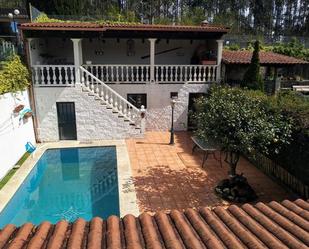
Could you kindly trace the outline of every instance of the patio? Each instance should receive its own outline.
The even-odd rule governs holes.
[[[168,145],[169,141],[169,132],[147,132],[144,139],[127,139],[126,141],[130,158],[133,178],[136,190],[139,208],[141,212],[153,212],[161,210],[184,209],[191,207],[210,206],[208,207],[221,206],[226,206],[230,204],[216,196],[214,192],[215,185],[221,180],[227,177],[228,166],[223,161],[221,169],[220,163],[210,156],[204,166],[204,169],[201,168],[202,156],[202,152],[198,150],[191,154],[193,144],[190,138],[191,133],[187,132],[177,132],[175,135],[175,146]],[[237,172],[239,173],[243,172],[259,197],[258,201],[268,202],[271,201],[281,201],[285,199],[296,199],[295,195],[279,185],[252,165],[247,159],[241,158],[238,165]]]

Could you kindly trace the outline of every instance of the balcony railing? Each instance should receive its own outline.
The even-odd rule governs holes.
[[[216,81],[217,66],[201,65],[156,65],[155,68],[155,74],[154,72],[156,82],[167,83],[173,83],[194,82],[212,82]]]
[[[150,82],[150,66],[148,65],[84,65],[84,68],[101,80],[106,83],[143,83]]]
[[[100,80],[105,83],[147,83],[151,82],[160,83],[209,83],[217,81],[217,66],[215,65],[155,65],[153,69],[153,80],[151,77],[151,69],[150,65],[82,65],[87,71]],[[37,86],[75,86],[75,72],[76,70],[74,65],[34,65],[32,67],[33,83]]]
[[[74,86],[75,84],[75,67],[72,65],[35,65],[33,66],[32,67],[32,71],[33,83],[37,86]]]
[[[150,69],[150,65],[83,65],[86,69],[101,80],[106,83],[146,83],[152,81],[162,83],[173,83],[196,82],[212,82],[216,81],[217,66],[201,65],[154,65],[154,79],[151,79]]]

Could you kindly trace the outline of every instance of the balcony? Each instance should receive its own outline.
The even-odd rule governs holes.
[[[99,64],[97,65],[83,65],[84,68],[91,74],[105,83],[110,84],[143,84],[152,83],[169,84],[200,83],[212,83],[217,81],[218,65],[155,65],[153,68],[149,65],[119,65],[121,64],[107,65]],[[35,86],[74,86],[76,82],[76,73],[81,76],[82,80],[88,77],[84,72],[82,73],[72,65],[34,65],[32,68],[33,82]]]

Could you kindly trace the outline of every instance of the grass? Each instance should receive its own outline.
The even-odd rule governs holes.
[[[0,191],[5,185],[11,178],[16,172],[18,169],[19,168],[14,168],[10,170],[6,175],[0,182]],[[21,166],[30,155],[31,154],[27,152],[26,151],[23,155],[16,164],[16,165],[20,165]]]

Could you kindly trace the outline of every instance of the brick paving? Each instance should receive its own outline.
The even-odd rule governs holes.
[[[221,199],[215,195],[214,190],[215,185],[221,180],[227,177],[228,168],[227,164],[223,162],[221,167],[219,162],[210,155],[202,170],[201,165],[203,153],[197,149],[192,156],[192,143],[189,132],[177,132],[175,135],[175,146],[168,145],[169,141],[169,132],[147,132],[144,139],[127,139],[126,141],[130,158],[133,180],[136,190],[139,208],[141,212],[153,212],[161,210],[181,209],[182,210],[191,207],[209,206],[209,207],[230,205],[230,203]],[[287,199],[293,200],[297,197],[280,186],[256,168],[249,162],[245,159],[241,157],[237,169],[238,174],[243,172],[251,185],[255,190],[259,197],[258,201],[268,202],[273,200],[280,201]]]

